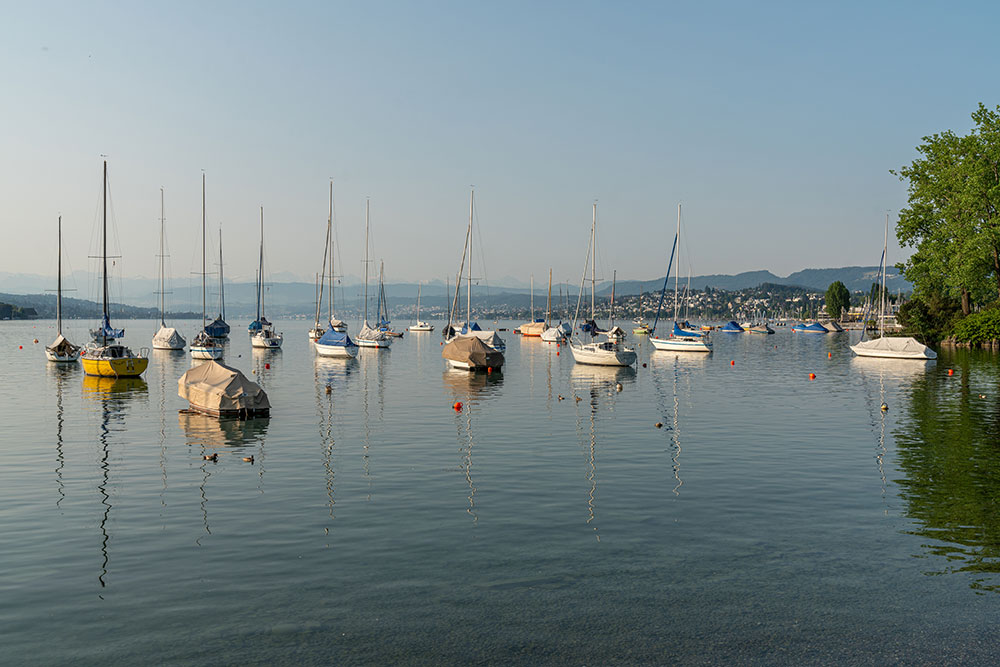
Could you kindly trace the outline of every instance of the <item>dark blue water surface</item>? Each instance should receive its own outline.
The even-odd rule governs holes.
[[[142,381],[99,382],[46,363],[41,347],[55,336],[51,322],[0,322],[2,426],[0,430],[0,642],[3,664],[99,663],[104,664],[458,664],[889,663],[996,663],[1000,591],[1000,366],[990,353],[944,353],[936,363],[852,359],[848,335],[717,335],[711,357],[655,352],[639,340],[640,366],[616,371],[576,366],[567,351],[508,333],[505,371],[490,375],[445,370],[438,333],[408,334],[387,351],[363,350],[354,362],[317,359],[306,337],[309,321],[288,321],[282,351],[252,351],[243,334],[234,335],[225,359],[263,384],[274,407],[271,419],[229,423],[183,413],[176,380],[192,363],[187,353],[155,352]],[[125,322],[131,346],[148,345],[155,322]],[[81,341],[85,323],[70,323],[69,338]]]

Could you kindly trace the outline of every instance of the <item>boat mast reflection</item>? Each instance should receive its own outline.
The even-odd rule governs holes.
[[[100,446],[99,462],[100,478],[97,488],[101,503],[102,509],[99,525],[101,536],[101,566],[98,578],[101,588],[106,588],[110,568],[110,536],[108,524],[112,509],[111,496],[109,489],[111,468],[110,449],[113,433],[118,431],[125,432],[124,419],[128,406],[135,400],[146,397],[149,388],[143,378],[116,378],[85,375],[83,381],[84,398],[99,402],[100,406],[99,442]]]

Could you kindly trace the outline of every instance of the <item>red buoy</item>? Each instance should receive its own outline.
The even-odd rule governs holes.
[[[455,404],[454,402],[453,409],[456,411],[461,411],[463,406],[464,405],[460,402],[456,402]]]
[[[954,372],[953,369],[948,369],[948,375],[951,376],[955,373]]]
[[[731,366],[735,366],[735,360],[731,360]]]
[[[22,349],[23,349],[23,345],[19,345],[19,350]]]
[[[810,373],[809,375],[809,379],[812,380],[813,380],[817,377],[816,376],[814,373]]]
[[[832,358],[832,353],[829,353],[828,351],[828,358]]]

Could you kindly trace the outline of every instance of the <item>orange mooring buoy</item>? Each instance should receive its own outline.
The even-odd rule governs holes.
[[[270,369],[270,365],[269,363],[265,363],[265,369]]]
[[[832,358],[832,353],[828,352],[828,358]]]
[[[456,402],[455,404],[454,402],[453,409],[456,411],[461,411],[463,406],[464,405],[460,402]]]
[[[955,373],[954,372],[953,369],[948,369],[948,375],[951,376]]]
[[[38,344],[39,342],[39,341],[36,337],[33,341],[34,344]]]
[[[809,375],[809,379],[812,380],[814,380],[816,377],[815,373],[810,373]]]
[[[731,360],[731,366],[735,366],[735,360]]]

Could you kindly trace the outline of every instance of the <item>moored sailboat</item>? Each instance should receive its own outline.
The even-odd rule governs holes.
[[[361,328],[355,337],[356,344],[360,347],[380,348],[382,349],[389,348],[393,340],[388,334],[369,324],[368,317],[368,276],[369,254],[370,208],[370,201],[366,201],[366,222],[365,245],[364,276],[364,318]]]
[[[274,349],[280,348],[283,342],[283,334],[275,331],[272,323],[267,320],[264,314],[263,299],[263,287],[264,281],[263,266],[263,206],[260,210],[260,240],[259,263],[257,285],[257,319],[249,325],[251,347],[257,348]]]
[[[886,304],[886,272],[887,244],[889,221],[887,213],[886,218],[884,244],[881,265],[879,300],[879,337],[873,339],[865,340],[866,330],[862,332],[862,341],[850,347],[857,356],[902,359],[929,360],[937,358],[937,354],[928,347],[911,337],[894,337],[886,336],[884,328]]]
[[[584,342],[572,336],[569,341],[570,349],[575,361],[582,364],[606,366],[630,366],[636,362],[637,356],[633,348],[622,345],[620,341],[611,340]],[[590,244],[580,286],[580,291],[572,329],[575,334],[577,329],[575,325],[578,318],[580,306],[583,295],[587,264],[591,263],[591,318],[583,330],[594,338],[598,334],[595,317],[596,266],[596,201],[593,205],[593,217]]]
[[[159,266],[159,288],[158,292],[161,322],[160,327],[151,340],[153,349],[168,350],[183,350],[186,345],[186,340],[175,328],[166,326],[165,321],[165,274],[164,268],[165,260],[165,230],[164,197],[163,187],[161,190],[161,224]]]
[[[678,270],[675,270],[674,313],[673,329],[666,338],[654,334],[658,323],[669,275],[680,239],[680,215],[681,207],[679,203],[678,210],[677,231],[675,236],[674,245],[662,289],[656,316],[652,330],[653,334],[649,339],[655,350],[689,352],[702,352],[707,353],[712,351],[712,345],[707,332],[685,329],[678,323],[679,309],[679,256],[678,260]]]
[[[115,330],[111,325],[109,314],[107,260],[107,192],[108,188],[107,163],[105,159],[103,171],[103,214],[102,237],[102,259],[103,315],[101,329],[97,330],[99,337],[85,347],[80,356],[84,372],[90,376],[124,378],[140,376],[148,367],[148,354],[146,348],[142,348],[137,356],[128,346],[114,342],[124,336],[124,330]]]
[[[416,306],[416,324],[409,326],[408,330],[412,332],[426,332],[433,331],[433,326],[426,322],[420,320],[420,311],[421,289],[422,285],[418,284],[418,292]]]
[[[61,216],[58,218],[58,247],[56,305],[57,325],[57,335],[53,343],[45,348],[46,357],[50,361],[60,363],[74,363],[79,359],[81,348],[71,343],[63,336],[62,329],[61,306],[62,282],[61,259]]]
[[[202,234],[203,238],[202,267],[202,295],[203,306],[202,310],[203,320],[202,330],[192,339],[189,350],[192,358],[199,359],[214,360],[221,359],[223,355],[223,344],[220,337],[214,336],[208,327],[206,313],[207,306],[206,301],[207,292],[206,283],[207,268],[206,259],[206,189],[205,176],[203,172],[202,187],[202,214]],[[229,327],[222,322],[225,327],[224,334],[228,336]],[[220,275],[221,273],[221,231],[220,233]],[[214,330],[223,334],[222,328],[218,328]],[[212,324],[217,325],[219,320]]]

